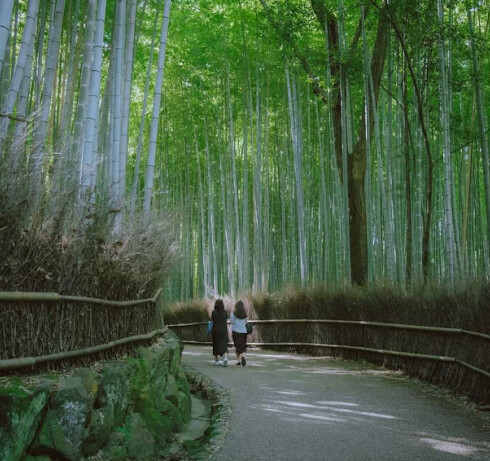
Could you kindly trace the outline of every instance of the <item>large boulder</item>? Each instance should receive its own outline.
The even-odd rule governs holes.
[[[190,416],[190,391],[181,363],[182,347],[174,333],[168,333],[156,346],[149,348],[139,348],[137,357],[124,360],[107,362],[98,377],[93,370],[84,370],[68,376],[59,375],[55,378],[45,378],[44,385],[27,385],[20,379],[9,379],[9,385],[0,387],[0,460],[17,461],[77,460],[94,457],[113,460],[156,460],[169,450],[168,440],[171,433],[180,429]]]
[[[98,399],[99,408],[109,407],[112,414],[114,426],[118,427],[123,425],[126,419],[131,401],[131,389],[133,377],[138,368],[137,362],[133,359],[129,359],[125,361],[117,361],[109,362],[104,368],[100,380],[101,387]]]
[[[52,381],[45,381],[38,387],[25,387],[20,379],[14,379],[6,387],[0,388],[0,459],[12,461],[20,460],[27,448],[34,438],[48,400]]]
[[[113,408],[109,406],[93,410],[91,415],[89,424],[85,431],[85,435],[82,446],[82,451],[84,456],[94,456],[104,445],[108,440],[114,426]]]
[[[178,424],[175,420],[179,420],[180,416],[177,411],[177,408],[165,399],[165,389],[154,385],[147,356],[136,360],[137,365],[137,369],[133,376],[132,381],[131,399],[133,404],[133,411],[139,414],[143,421],[146,427],[158,442],[160,446],[165,446],[166,442],[166,438]],[[169,406],[174,407],[168,411]],[[150,358],[155,358],[152,353]]]
[[[146,427],[142,416],[138,413],[133,413],[128,418],[127,426],[129,430],[127,440],[127,451],[130,458],[136,460],[150,460],[155,458],[157,454],[157,447],[154,436]]]
[[[128,455],[126,443],[126,439],[125,434],[121,430],[113,432],[110,434],[108,442],[102,450],[102,459],[105,459],[115,461],[123,461],[128,459]]]
[[[66,377],[60,381],[58,388],[51,398],[49,407],[37,437],[30,449],[30,454],[46,454],[75,461],[81,459],[81,452],[85,431],[85,427],[91,412],[97,394],[98,384],[96,374],[90,370],[84,370],[72,376]]]

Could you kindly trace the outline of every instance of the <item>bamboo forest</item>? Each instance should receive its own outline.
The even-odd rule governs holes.
[[[489,162],[490,72],[490,2],[483,0],[0,0],[0,228],[1,255],[0,288],[82,293],[86,286],[108,299],[110,290],[89,281],[95,269],[82,270],[86,260],[101,252],[140,277],[133,293],[149,292],[165,278],[165,298],[179,300],[248,292],[271,292],[289,286],[346,285],[450,283],[488,277],[490,261],[490,166]],[[118,297],[130,296],[128,285]],[[100,275],[109,279],[108,265]]]

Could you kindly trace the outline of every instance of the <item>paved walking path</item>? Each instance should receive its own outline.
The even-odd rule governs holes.
[[[418,460],[490,460],[490,418],[433,387],[369,364],[325,358],[316,358],[266,351],[250,351],[247,357],[247,367],[235,366],[235,360],[230,360],[227,368],[214,366],[210,347],[185,346],[183,358],[186,363],[230,391],[232,410],[230,428],[222,448],[214,459],[221,461],[295,461],[342,461],[387,460],[391,461]],[[231,348],[230,358],[235,354]]]

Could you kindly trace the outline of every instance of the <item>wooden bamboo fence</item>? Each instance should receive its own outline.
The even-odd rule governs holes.
[[[148,341],[167,331],[160,311],[156,305],[161,289],[151,298],[127,301],[114,301],[95,298],[70,296],[49,293],[0,292],[0,371],[9,370],[53,361],[73,358],[106,351],[112,348],[142,341]]]
[[[363,321],[312,319],[274,319],[270,320],[248,320],[255,326],[249,346],[300,351],[317,354],[321,350],[329,350],[332,355],[341,355],[347,358],[368,358],[373,361],[396,369],[400,368],[412,375],[455,388],[471,388],[469,392],[475,400],[484,401],[490,400],[490,388],[488,381],[490,377],[490,335],[458,328],[447,328]],[[210,337],[206,337],[205,328],[206,322],[168,324],[169,328],[177,330],[183,343],[191,344],[210,345]]]

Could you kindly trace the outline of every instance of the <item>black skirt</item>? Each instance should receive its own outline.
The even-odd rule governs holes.
[[[235,346],[236,352],[238,355],[243,353],[246,352],[247,344],[247,334],[245,333],[240,333],[233,331],[232,330],[232,334],[233,342]]]
[[[216,332],[214,330],[212,334],[213,344],[213,355],[217,356],[218,355],[223,355],[228,352],[228,332],[224,332],[220,331]]]
[[[226,311],[217,311],[215,309],[212,313],[213,326],[212,330],[213,348],[213,355],[223,355],[228,352],[228,334],[227,319],[227,315]]]

